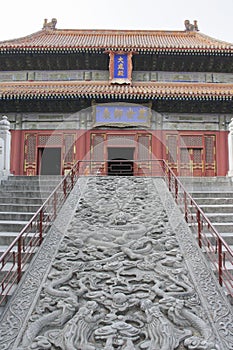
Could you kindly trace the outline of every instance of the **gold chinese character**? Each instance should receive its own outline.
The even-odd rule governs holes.
[[[122,56],[121,55],[118,59],[118,62],[124,62],[124,60]]]
[[[114,111],[114,116],[116,119],[120,119],[121,118],[123,114],[123,110],[116,108]]]
[[[110,113],[108,108],[106,108],[104,109],[103,118],[106,119],[110,119]]]
[[[127,112],[127,117],[128,119],[132,119],[134,114],[135,114],[135,113],[132,108],[129,108]]]
[[[123,63],[119,63],[118,66],[118,70],[124,70],[124,66]]]
[[[123,70],[119,70],[117,74],[119,76],[124,76],[124,71]]]
[[[147,118],[146,114],[145,116],[146,110],[147,109],[141,108],[140,108],[139,112],[138,119],[146,120]]]

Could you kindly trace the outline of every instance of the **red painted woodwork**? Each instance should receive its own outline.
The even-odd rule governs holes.
[[[148,159],[165,159],[177,175],[182,176],[226,176],[228,169],[228,150],[227,139],[228,133],[225,131],[211,132],[197,131],[174,131],[158,130],[154,131],[144,130],[99,130],[58,130],[54,131],[50,130],[29,130],[25,131],[15,130],[12,131],[12,143],[11,162],[11,173],[17,175],[37,175],[40,171],[40,154],[39,149],[45,147],[60,147],[62,151],[61,174],[67,172],[77,160],[96,160],[108,160],[108,148],[134,148],[133,155],[135,163],[139,160]]]

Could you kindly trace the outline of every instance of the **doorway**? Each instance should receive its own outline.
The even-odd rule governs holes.
[[[109,147],[108,150],[108,175],[115,176],[133,176],[134,174],[134,161],[133,163],[135,147]]]
[[[50,148],[40,148],[38,149],[39,163],[39,169],[38,173],[41,175],[60,175],[61,173],[61,148],[52,148],[48,147]]]

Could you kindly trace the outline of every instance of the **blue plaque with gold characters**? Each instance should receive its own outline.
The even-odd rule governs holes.
[[[143,106],[135,105],[113,104],[115,105],[108,104],[99,105],[95,106],[95,125],[114,125],[119,127],[132,126],[132,125],[137,126],[148,127],[150,124],[150,118],[151,112],[150,108]]]
[[[109,70],[110,76],[110,80],[112,84],[131,84],[132,80],[132,52],[111,52],[109,53],[110,57],[110,62],[109,66],[110,72]]]
[[[114,77],[115,79],[120,78],[120,79],[124,78],[128,78],[128,55],[126,54],[115,54],[114,57]]]

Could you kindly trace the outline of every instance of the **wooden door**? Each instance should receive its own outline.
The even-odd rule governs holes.
[[[203,176],[203,149],[201,148],[181,148],[180,151],[180,176]]]

